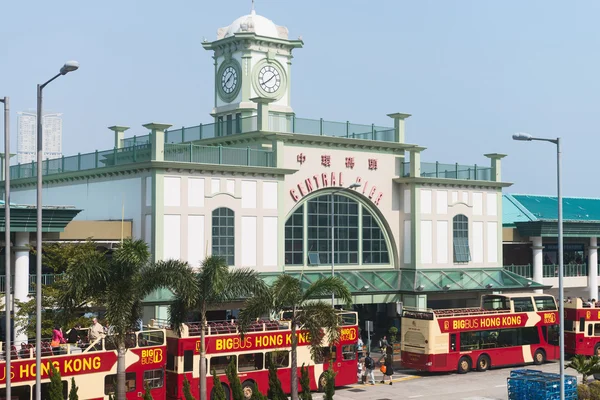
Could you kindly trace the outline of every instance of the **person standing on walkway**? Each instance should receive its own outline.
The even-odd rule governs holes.
[[[385,371],[382,371],[383,375],[381,383],[385,383],[385,376],[389,377],[389,385],[392,385],[393,373],[394,373],[393,366],[393,347],[388,344],[385,349],[385,352],[378,361],[380,365],[383,359],[383,366],[385,367]]]
[[[365,376],[366,380],[364,381],[369,381],[371,385],[374,385],[375,383],[374,373],[375,363],[373,359],[370,355],[370,352],[367,351],[366,356],[364,361],[365,369]]]

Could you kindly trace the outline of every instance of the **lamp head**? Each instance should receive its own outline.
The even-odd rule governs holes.
[[[520,132],[512,135],[513,140],[522,141],[531,141],[532,139],[532,135],[526,133]]]
[[[79,67],[79,63],[76,61],[67,61],[64,65],[60,70],[60,74],[63,75],[65,75],[70,72],[77,70]]]
[[[353,189],[357,188],[361,186],[361,184],[357,182],[356,182],[354,183],[353,183],[347,188],[352,189]]]

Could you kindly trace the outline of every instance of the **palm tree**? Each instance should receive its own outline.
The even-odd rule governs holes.
[[[240,314],[241,331],[245,332],[252,321],[258,317],[274,313],[285,311],[290,315],[285,318],[290,320],[291,328],[291,400],[298,400],[297,329],[309,331],[311,352],[314,354],[319,352],[323,337],[323,329],[327,334],[327,340],[330,345],[339,340],[339,318],[336,311],[331,304],[316,299],[329,297],[333,293],[340,301],[346,304],[351,304],[351,294],[341,278],[334,277],[322,278],[305,287],[299,280],[289,275],[281,274],[269,289],[247,300],[246,308]]]
[[[206,365],[205,331],[207,324],[206,312],[210,309],[214,309],[227,303],[265,292],[266,286],[257,272],[251,269],[243,268],[229,269],[224,258],[217,256],[209,256],[203,261],[200,269],[195,277],[194,281],[198,288],[198,292],[192,296],[189,295],[190,291],[180,291],[175,293],[175,301],[170,305],[169,321],[176,333],[180,333],[181,325],[187,321],[187,313],[194,310],[199,311],[201,323],[200,376],[200,400],[206,400],[207,396],[206,389],[206,380],[207,374]]]
[[[575,369],[578,373],[582,374],[582,383],[585,384],[587,383],[587,376],[600,373],[600,357],[596,356],[587,357],[583,355],[574,355],[569,364],[564,367],[569,368]]]
[[[194,298],[199,291],[193,268],[185,262],[170,260],[153,263],[146,243],[142,240],[126,240],[113,253],[111,257],[98,257],[94,254],[90,254],[89,263],[82,263],[72,270],[65,273],[65,277],[61,281],[62,292],[60,301],[66,310],[71,310],[90,300],[106,308],[106,319],[111,328],[110,338],[118,353],[117,366],[117,399],[125,400],[125,355],[127,350],[125,342],[128,333],[136,329],[142,314],[142,300],[154,291],[163,288],[170,289],[178,297]]]

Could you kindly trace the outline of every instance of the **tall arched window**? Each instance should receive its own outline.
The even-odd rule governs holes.
[[[223,257],[226,261],[228,265],[234,265],[235,259],[235,228],[234,224],[235,218],[234,211],[228,208],[223,207],[214,210],[212,213],[212,255]]]
[[[349,196],[338,194],[333,197],[333,212],[335,264],[348,265],[390,265],[390,260],[386,236],[377,219],[368,208]],[[289,216],[285,226],[285,264],[290,266],[297,265],[331,265],[331,245],[332,241],[331,232],[331,195],[325,194],[311,199],[300,206]]]
[[[453,235],[454,263],[467,263],[470,261],[470,257],[468,226],[468,218],[464,215],[460,214],[453,217]]]

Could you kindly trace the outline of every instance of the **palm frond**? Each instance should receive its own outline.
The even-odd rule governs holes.
[[[156,290],[162,288],[166,288],[188,299],[188,304],[191,305],[192,299],[196,299],[199,294],[199,289],[195,270],[186,262],[175,260],[168,260],[156,262],[145,267],[141,270],[141,286],[140,284],[141,295],[144,297]]]
[[[311,336],[311,346],[319,346],[321,342],[323,333],[326,333],[325,341],[330,345],[335,344],[339,339],[339,317],[335,309],[333,309],[329,303],[318,301],[305,304],[301,310],[297,314],[296,319],[301,329],[308,330]]]
[[[150,259],[150,254],[147,243],[140,239],[127,239],[113,252],[112,259],[113,269],[110,271],[116,274],[127,277],[135,275],[142,266],[147,265]]]
[[[268,290],[256,294],[248,299],[244,305],[244,308],[240,311],[238,320],[240,332],[246,333],[249,327],[257,318],[267,315],[272,311],[277,311],[274,302],[273,294]]]
[[[302,296],[303,298],[301,282],[290,275],[283,274],[277,277],[277,278],[271,287],[271,291],[276,304],[280,309],[287,308],[292,308],[302,302]]]
[[[260,294],[267,291],[267,287],[257,271],[247,268],[240,268],[228,272],[227,281],[224,286],[222,295],[228,300],[236,300],[248,297],[253,294]]]
[[[173,331],[178,335],[180,334],[182,324],[187,322],[187,315],[189,308],[188,304],[188,300],[177,296],[174,300],[169,306],[169,323]]]
[[[334,294],[337,299],[347,304],[350,304],[352,300],[352,296],[348,288],[343,280],[337,277],[328,277],[326,278],[321,278],[311,284],[304,293],[302,300],[304,302],[310,299],[321,298],[333,295]]]

